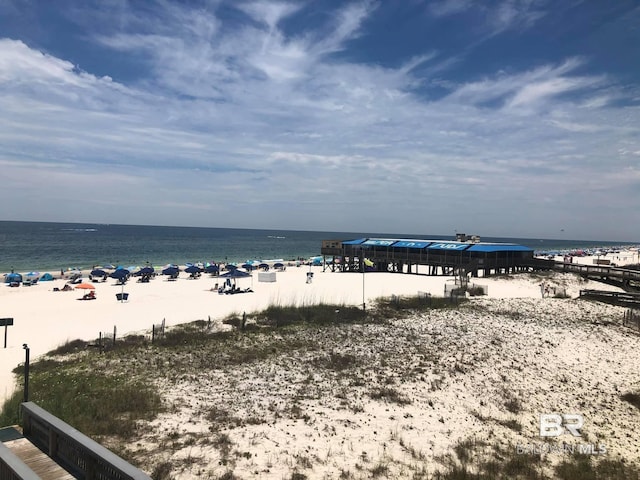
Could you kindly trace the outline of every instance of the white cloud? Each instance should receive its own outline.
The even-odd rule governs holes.
[[[162,3],[144,25],[126,8],[117,11],[118,29],[98,31],[92,40],[141,65],[141,74],[131,81],[117,81],[77,69],[70,61],[47,54],[18,41],[0,39],[0,168],[10,188],[28,188],[28,176],[41,190],[48,181],[63,189],[51,193],[51,201],[0,207],[0,218],[10,216],[9,208],[32,213],[48,209],[52,216],[74,202],[67,189],[76,184],[78,193],[90,196],[97,177],[106,192],[113,188],[117,195],[92,199],[103,221],[117,222],[126,205],[138,205],[138,209],[127,209],[127,222],[171,223],[174,217],[197,224],[205,211],[221,226],[276,226],[293,229],[286,215],[315,218],[306,228],[337,230],[367,230],[367,223],[352,224],[350,216],[335,215],[346,210],[375,212],[388,230],[411,232],[416,226],[405,218],[450,218],[480,231],[480,212],[501,211],[506,223],[520,216],[539,215],[541,192],[563,211],[588,208],[616,189],[622,171],[638,158],[640,111],[615,106],[627,98],[623,89],[615,89],[609,76],[587,73],[588,60],[578,57],[485,74],[482,79],[447,76],[446,66],[465,61],[461,56],[444,57],[427,44],[424,53],[398,59],[396,69],[332,54],[349,49],[352,40],[368,34],[365,21],[378,11],[373,3],[351,3],[334,12],[330,20],[289,32],[283,25],[305,5],[256,2],[242,6],[252,20],[230,29],[215,8],[192,10],[180,3]],[[447,93],[435,100],[419,93],[419,87],[436,81]],[[597,178],[597,195],[584,199],[584,184]],[[503,25],[514,25],[522,16],[507,9],[503,14]],[[439,4],[449,16],[465,2]],[[637,181],[637,169],[626,176],[629,187]],[[163,204],[166,213],[155,212],[152,206]],[[507,4],[513,8],[526,10],[524,4]]]

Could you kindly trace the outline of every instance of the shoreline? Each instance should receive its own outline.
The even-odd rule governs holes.
[[[534,250],[534,258],[553,259],[562,263],[565,257],[571,257],[573,263],[586,264],[594,264],[595,259],[610,260],[612,264],[621,267],[627,265],[640,265],[640,244],[630,244],[626,245],[593,247],[544,250]],[[80,266],[71,262],[62,267],[46,268],[41,265],[33,268],[0,267],[0,278],[14,271],[23,275],[31,271],[35,271],[41,274],[49,273],[56,278],[60,278],[61,269],[65,272],[72,269],[79,269],[85,276],[94,268],[101,268],[110,262],[96,262],[91,266]],[[226,264],[242,264],[246,262],[262,262],[271,264],[274,262],[279,261],[291,266],[297,262],[308,266],[312,258],[322,256],[318,254],[303,257],[287,256],[275,259],[252,259],[245,257],[241,257],[222,260],[214,260],[209,263]],[[132,262],[119,262],[111,265],[125,267],[132,266],[139,268],[147,266],[147,262],[138,263]],[[150,263],[158,273],[169,264],[177,264],[173,261]],[[205,264],[209,261],[196,261],[191,263],[185,262],[176,263],[182,268],[192,263]]]

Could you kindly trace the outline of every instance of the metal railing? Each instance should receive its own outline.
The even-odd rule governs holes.
[[[24,435],[51,458],[78,478],[88,480],[152,480],[150,477],[104,447],[32,402],[22,403],[23,427]]]

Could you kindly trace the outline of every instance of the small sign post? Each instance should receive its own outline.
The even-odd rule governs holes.
[[[4,326],[5,327],[4,338],[4,347],[6,350],[7,346],[7,334],[8,326],[14,325],[13,324],[13,318],[0,318],[0,326]]]

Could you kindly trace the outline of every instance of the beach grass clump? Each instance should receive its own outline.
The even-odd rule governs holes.
[[[471,286],[466,289],[467,293],[471,296],[481,296],[485,295],[484,288],[481,286]]]
[[[366,319],[366,313],[359,308],[352,306],[328,304],[321,303],[319,304],[297,306],[293,305],[271,305],[255,315],[256,323],[263,326],[281,327],[298,324],[312,324],[316,325],[339,324],[361,322]]]
[[[381,297],[376,300],[376,313],[379,315],[395,316],[400,312],[417,312],[438,309],[456,308],[461,304],[469,301],[462,297],[457,296],[447,297],[440,297],[428,295],[417,295],[413,296],[401,296]]]
[[[88,343],[89,342],[79,339],[68,341],[48,353],[49,356],[62,356],[77,353],[86,350]]]
[[[627,480],[640,480],[640,468],[637,464],[621,459],[601,458],[576,452],[567,454],[560,462],[552,466],[547,463],[540,455],[518,452],[516,445],[497,446],[473,439],[466,439],[458,442],[453,449],[455,456],[448,455],[441,459],[445,470],[437,470],[430,478],[442,480],[463,480],[515,479],[550,480],[554,479],[569,480],[596,480],[600,479]]]
[[[137,420],[152,420],[161,410],[161,399],[153,386],[142,378],[126,376],[118,372],[111,374],[100,370],[91,364],[92,356],[84,356],[76,361],[56,361],[46,358],[31,365],[29,384],[30,400],[87,435],[95,437],[108,436],[116,436],[126,440],[137,434]],[[7,425],[19,424],[19,407],[24,395],[23,390],[19,388],[5,404],[0,415],[0,423]],[[19,383],[24,384],[23,377]]]
[[[373,388],[369,395],[371,399],[383,401],[390,403],[395,403],[399,405],[407,405],[412,403],[411,399],[404,395],[400,391],[393,387],[385,386],[381,387],[377,387]]]
[[[359,366],[359,364],[356,356],[352,354],[332,351],[327,354],[315,359],[314,363],[317,367],[324,368],[338,372],[355,368]]]
[[[151,474],[151,478],[154,480],[169,480],[171,477],[172,467],[172,463],[168,461],[163,461],[157,464],[156,464]]]
[[[640,394],[637,392],[627,392],[621,396],[621,399],[629,403],[639,409],[640,409]]]

